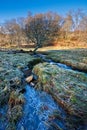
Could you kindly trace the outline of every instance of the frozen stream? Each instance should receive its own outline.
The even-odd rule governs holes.
[[[51,130],[52,129],[47,123],[48,121],[53,122],[53,121],[58,124],[58,126],[64,130],[65,130],[65,127],[63,119],[62,121],[57,119],[55,120],[54,118],[54,120],[49,118],[49,116],[53,114],[56,111],[60,114],[62,118],[65,118],[65,114],[64,112],[56,103],[49,94],[46,93],[41,91],[38,91],[28,85],[26,87],[27,92],[26,90],[25,96],[26,102],[24,106],[24,115],[23,117],[18,124],[18,126],[17,130],[49,130],[47,129]]]

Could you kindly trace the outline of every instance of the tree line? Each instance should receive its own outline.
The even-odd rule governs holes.
[[[29,46],[34,46],[35,48],[34,52],[35,51],[39,48],[46,45],[51,45],[56,42],[54,41],[65,40],[69,40],[74,41],[72,40],[78,41],[82,41],[87,42],[87,13],[83,11],[85,10],[77,9],[79,10],[74,10],[68,11],[66,15],[63,16],[57,13],[51,12],[35,14],[34,15],[30,12],[28,12],[28,14],[26,18],[22,17],[15,19],[8,20],[3,23],[0,27],[0,46],[12,46],[21,47],[22,45]]]

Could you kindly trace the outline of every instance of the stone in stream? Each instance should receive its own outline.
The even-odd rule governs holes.
[[[38,76],[33,73],[29,76],[28,77],[27,76],[25,80],[27,83],[31,83],[32,86],[36,86],[35,85],[36,80],[37,82]],[[33,81],[33,82],[32,83],[32,81]]]
[[[30,83],[33,79],[33,75],[29,75],[31,76],[29,76],[24,80],[28,83]]]
[[[35,87],[35,84],[32,82],[30,82],[30,86],[33,87]]]

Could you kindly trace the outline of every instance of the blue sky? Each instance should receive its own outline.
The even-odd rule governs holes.
[[[37,13],[50,11],[57,12],[63,14],[67,12],[68,10],[72,9],[76,9],[80,8],[85,10],[86,12],[87,10],[87,0],[0,0],[0,22],[3,22],[4,20],[14,18],[21,17],[23,17],[21,16],[26,17],[29,10],[30,11],[33,13]]]

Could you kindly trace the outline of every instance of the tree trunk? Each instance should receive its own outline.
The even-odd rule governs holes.
[[[41,47],[41,43],[38,35],[37,41],[37,45],[33,51],[34,55],[36,53],[37,49]]]
[[[40,46],[36,46],[36,47],[33,51],[34,55],[36,52],[39,47]]]

